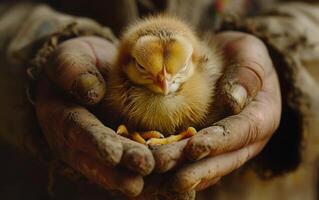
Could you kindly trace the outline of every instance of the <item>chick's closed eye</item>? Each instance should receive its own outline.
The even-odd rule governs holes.
[[[144,67],[135,60],[137,59],[133,59],[133,62],[135,62],[136,69],[140,72],[142,73],[146,73],[147,72],[145,68],[146,67]]]
[[[192,74],[194,70],[189,70],[194,67],[191,62],[191,60],[193,49],[192,45],[184,38],[182,36],[176,35],[164,39],[159,37],[147,35],[137,39],[130,53],[133,58],[134,66],[128,66],[126,72],[128,77],[133,84],[144,86],[152,92],[166,95],[177,91],[182,83],[188,79]]]

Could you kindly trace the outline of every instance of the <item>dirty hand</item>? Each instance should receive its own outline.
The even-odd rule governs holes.
[[[222,177],[243,165],[247,161],[259,153],[269,140],[279,124],[281,112],[281,100],[280,89],[277,75],[265,46],[262,41],[251,35],[237,32],[224,32],[214,36],[218,44],[222,50],[227,62],[226,74],[220,84],[221,91],[220,98],[227,102],[234,114],[221,120],[209,127],[199,131],[197,135],[187,140],[181,141],[173,144],[165,145],[153,152],[156,162],[155,170],[159,172],[165,172],[177,166],[181,166],[173,175],[172,179],[170,180],[171,186],[175,192],[183,192],[193,190],[201,190],[215,183]],[[194,161],[187,164],[182,165],[186,160]]]
[[[37,115],[42,129],[51,148],[58,158],[61,159],[73,168],[77,170],[90,179],[110,190],[119,190],[129,196],[136,196],[141,192],[144,183],[142,176],[150,173],[154,166],[154,160],[151,151],[143,145],[137,143],[115,134],[113,130],[105,126],[87,109],[83,106],[93,106],[99,102],[103,97],[106,91],[104,78],[106,78],[108,70],[116,54],[116,46],[106,40],[96,37],[79,37],[62,43],[58,46],[46,65],[44,71],[49,78],[42,77],[39,81],[36,108]],[[80,103],[75,103],[74,98]],[[119,165],[124,167],[114,167]]]

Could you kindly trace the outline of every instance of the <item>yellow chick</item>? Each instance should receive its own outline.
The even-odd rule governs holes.
[[[109,112],[109,116],[115,116],[120,117],[120,121],[128,127],[128,130],[133,131],[138,141],[144,144],[144,141],[135,133],[139,133],[150,136],[149,131],[153,131],[155,139],[163,137],[159,132],[166,136],[179,133],[181,130],[185,136],[185,130],[195,131],[191,127],[202,128],[211,117],[212,110],[211,106],[213,102],[215,91],[215,85],[221,74],[223,63],[220,55],[214,46],[208,46],[207,42],[199,40],[189,25],[178,19],[168,16],[160,15],[151,17],[138,21],[127,28],[122,37],[120,42],[116,64],[109,74],[109,79],[107,83],[108,90],[106,98],[106,103]],[[127,134],[126,126],[120,126],[118,131]],[[172,140],[154,141],[156,144],[163,143],[168,143]],[[183,138],[179,137],[176,140]]]

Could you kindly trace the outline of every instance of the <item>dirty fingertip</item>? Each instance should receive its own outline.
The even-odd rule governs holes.
[[[84,73],[77,78],[73,84],[72,89],[75,96],[80,102],[85,104],[88,105],[93,105],[97,103],[104,97],[106,90],[105,82],[104,81],[102,77],[97,77],[99,76],[89,73]]]

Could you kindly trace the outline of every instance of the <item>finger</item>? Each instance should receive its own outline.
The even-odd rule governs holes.
[[[43,81],[40,85],[37,106],[37,112],[42,128],[48,139],[52,143],[61,142],[52,148],[62,151],[58,154],[63,154],[63,150],[66,145],[75,150],[80,150],[113,166],[119,163],[132,171],[145,175],[149,174],[153,170],[155,163],[153,156],[150,150],[143,145],[137,143],[122,137],[117,136],[113,130],[106,127],[93,115],[83,107],[68,103],[62,101],[55,96],[47,81]]]
[[[119,168],[115,168],[104,164],[87,154],[79,152],[69,152],[66,158],[66,162],[72,167],[80,172],[84,175],[89,179],[105,188],[109,190],[115,190],[120,191],[126,195],[132,197],[134,197],[140,194],[143,188],[144,182],[142,177],[136,173],[130,172],[124,169]]]
[[[186,159],[184,153],[184,149],[189,139],[186,139],[170,144],[160,146],[160,147],[153,150],[152,150],[155,161],[155,168],[154,170],[159,173],[163,173],[168,171],[174,168],[184,161]]]
[[[154,158],[151,151],[144,145],[128,139],[124,137],[120,136],[120,140],[123,146],[123,153],[121,161],[121,164],[129,169],[134,172],[136,172],[144,176],[149,174],[153,171],[155,164]]]
[[[108,189],[121,191],[127,195],[132,196],[136,196],[142,191],[143,185],[143,180],[141,176],[124,170],[119,168],[112,168],[111,166],[119,162],[122,154],[122,146],[120,141],[114,133],[109,134],[111,131],[102,125],[91,115],[87,113],[87,110],[66,103],[57,98],[52,91],[47,82],[43,81],[38,91],[38,97],[36,107],[38,118],[49,143],[51,147],[57,155],[57,156],[90,179]],[[69,120],[65,120],[69,116],[74,116]],[[105,132],[98,129],[105,129]],[[82,116],[86,120],[81,120]],[[108,164],[104,164],[106,160]],[[97,142],[103,142],[100,144]]]
[[[50,79],[66,92],[70,94],[82,103],[88,105],[93,105],[99,102],[103,97],[105,93],[105,82],[99,70],[104,69],[108,59],[111,60],[115,55],[115,46],[103,39],[91,38],[84,37],[84,38],[71,39],[58,46],[58,47],[50,58],[47,65],[45,66],[45,70]],[[99,40],[100,44],[96,45],[96,40]]]
[[[92,49],[92,50],[96,56],[97,62],[96,66],[106,81],[109,71],[111,70],[113,66],[116,61],[117,50],[117,46],[114,44],[102,38],[97,37],[93,36],[86,36],[78,38],[78,39],[88,44],[89,44]]]
[[[217,156],[204,159],[196,162],[192,164],[187,165],[179,170],[173,177],[171,182],[171,186],[175,192],[182,192],[190,190],[198,186],[200,188],[199,184],[221,177],[229,173],[238,168],[248,160],[259,153],[267,142],[267,140],[249,145],[236,151]]]
[[[85,108],[72,104],[68,103],[57,97],[47,81],[43,80],[39,84],[36,108],[37,115],[42,129],[52,149],[56,150],[59,155],[63,155],[65,147],[71,149],[74,151],[80,150],[96,158],[101,160],[110,165],[115,165],[119,163],[123,152],[123,148],[121,143],[114,131],[106,127]]]
[[[266,84],[253,101],[248,105],[245,108],[241,113],[226,118],[216,123],[212,126],[199,131],[198,134],[190,139],[185,150],[189,159],[194,160],[198,160],[209,155],[216,155],[238,149],[246,145],[271,137],[271,136],[279,125],[281,109],[281,101],[279,85],[277,77],[274,72],[266,81]]]
[[[216,39],[220,44],[226,63],[226,68],[220,83],[221,94],[225,96],[224,101],[230,105],[234,113],[239,113],[243,108],[246,105],[256,96],[258,91],[262,88],[263,82],[268,75],[273,71],[272,63],[270,57],[266,48],[262,41],[261,41],[255,37],[248,34],[235,32],[226,32],[216,36]]]

